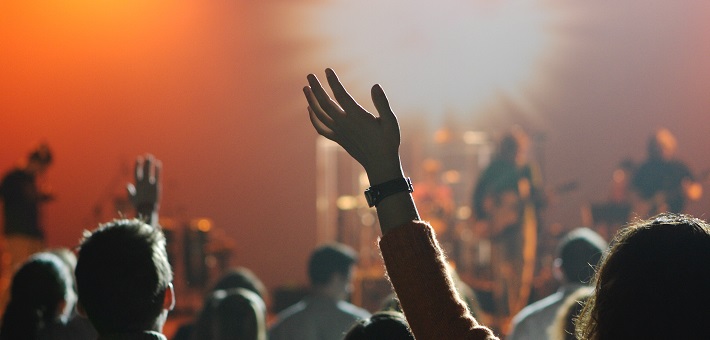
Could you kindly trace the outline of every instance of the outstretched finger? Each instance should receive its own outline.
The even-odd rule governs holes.
[[[318,133],[326,138],[330,140],[335,141],[336,134],[329,128],[319,119],[314,111],[311,107],[308,107],[309,117],[312,124]]]
[[[143,157],[138,156],[140,157],[137,157],[135,163],[134,174],[136,182],[137,182],[143,179],[145,173],[144,170],[144,166],[143,168],[144,161]]]
[[[146,155],[146,156],[143,163],[142,178],[143,180],[147,180],[150,184],[154,183],[155,179],[152,173],[152,166],[154,159],[152,155]]]
[[[391,108],[388,100],[384,91],[380,85],[377,84],[372,87],[371,92],[371,96],[375,107],[379,114],[380,119],[383,124],[394,126],[398,128],[398,124],[397,119]]]
[[[312,110],[315,115],[321,123],[327,127],[332,130],[335,124],[332,118],[328,115],[323,110],[319,105],[310,87],[304,87],[303,91],[309,104],[309,110]]]
[[[311,91],[318,103],[318,106],[322,108],[325,113],[329,115],[335,120],[339,115],[343,115],[343,112],[340,106],[334,101],[330,97],[327,93],[322,86],[320,82],[314,74],[309,74],[307,77]]]
[[[151,179],[151,184],[155,184],[160,182],[160,176],[162,169],[162,163],[160,160],[154,159],[153,164],[153,171]]]
[[[356,112],[366,112],[352,97],[347,91],[342,84],[335,73],[332,69],[328,68],[326,71],[326,77],[335,97],[337,101],[340,105],[347,113]]]

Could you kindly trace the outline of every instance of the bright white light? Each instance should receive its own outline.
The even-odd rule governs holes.
[[[334,68],[358,98],[367,98],[369,86],[376,82],[381,83],[400,111],[441,115],[445,112],[470,114],[500,93],[515,101],[522,100],[522,87],[535,80],[536,67],[550,50],[551,34],[546,31],[552,19],[552,11],[539,0],[494,1],[428,0],[357,0],[333,0],[324,4],[310,5],[305,22],[308,36],[320,38],[326,44],[313,51],[313,58],[320,59],[322,65]]]

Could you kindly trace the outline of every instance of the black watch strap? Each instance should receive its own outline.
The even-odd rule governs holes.
[[[405,178],[397,178],[368,188],[364,193],[369,207],[377,206],[385,197],[401,192],[406,192],[413,193],[413,187],[410,177]]]

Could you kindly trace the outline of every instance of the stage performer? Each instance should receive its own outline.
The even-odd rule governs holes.
[[[52,162],[52,154],[47,144],[42,144],[29,154],[26,163],[10,171],[4,176],[0,185],[0,196],[4,203],[4,254],[2,264],[2,276],[0,280],[0,302],[3,306],[6,301],[6,292],[11,278],[14,271],[33,254],[42,251],[45,246],[45,237],[41,217],[41,205],[53,199],[52,195],[43,191],[38,183],[38,178],[44,174]]]
[[[664,212],[682,213],[688,200],[698,200],[702,195],[702,186],[696,182],[688,166],[681,161],[674,159],[677,143],[675,137],[668,129],[661,128],[650,139],[648,145],[648,159],[640,165],[633,177],[631,185],[634,193],[633,198],[633,212],[639,216],[645,218]]]
[[[539,212],[546,204],[546,199],[542,189],[541,178],[537,166],[527,160],[527,152],[530,142],[526,133],[520,127],[514,127],[500,142],[496,156],[478,179],[473,196],[473,208],[478,225],[486,226],[492,245],[491,261],[493,279],[494,313],[501,327],[508,325],[508,318],[527,305],[534,273],[538,230]]]

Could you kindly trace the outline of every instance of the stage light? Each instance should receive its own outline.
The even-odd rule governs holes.
[[[455,170],[447,170],[442,176],[443,182],[450,185],[459,183],[461,180],[461,174],[459,171]]]
[[[338,197],[336,201],[336,206],[341,210],[352,210],[358,208],[359,204],[358,198],[354,196],[348,195],[344,195],[339,197]]]
[[[485,132],[481,131],[466,131],[463,135],[463,139],[465,144],[470,145],[483,145],[487,143],[488,141],[488,136]]]
[[[197,227],[197,229],[203,232],[209,232],[212,228],[213,223],[210,219],[202,218],[203,219],[199,219],[194,223]]]
[[[414,0],[390,1],[364,0],[360,1],[334,0],[326,3],[310,4],[305,22],[306,35],[320,39],[322,48],[312,48],[312,59],[319,59],[320,64],[335,68],[356,96],[366,98],[370,94],[361,90],[376,82],[381,82],[400,112],[434,114],[440,117],[449,112],[468,115],[501,95],[513,102],[525,101],[523,88],[536,81],[536,71],[553,44],[553,34],[548,29],[556,14],[549,3],[540,0],[502,1],[462,1],[450,0],[434,1]]]

